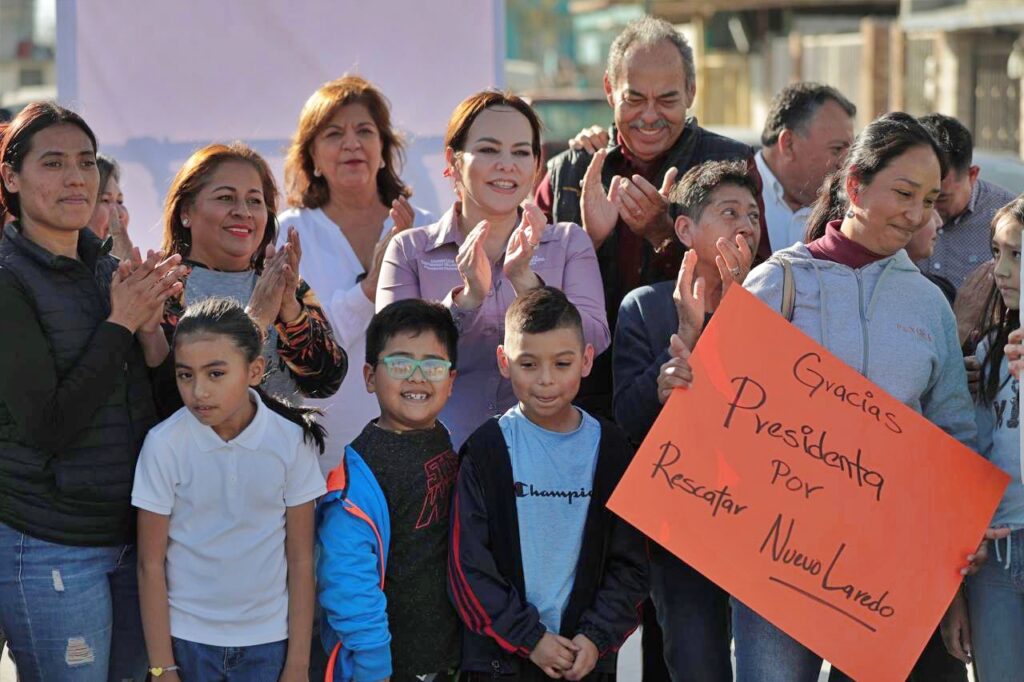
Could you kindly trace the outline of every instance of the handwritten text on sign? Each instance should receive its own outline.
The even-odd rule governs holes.
[[[904,680],[954,595],[966,557],[977,545],[1008,481],[1004,474],[840,361],[741,288],[733,287],[690,357],[694,373],[693,388],[673,393],[609,503],[611,509],[788,633],[856,679]]]

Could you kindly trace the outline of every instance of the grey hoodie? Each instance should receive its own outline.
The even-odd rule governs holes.
[[[816,259],[802,242],[778,252],[750,273],[743,286],[772,308],[781,310],[783,279],[782,259],[791,262],[796,295],[792,324],[863,375],[968,447],[975,449],[976,435],[973,404],[969,395],[954,315],[940,289],[925,278],[903,250],[858,269],[830,261]]]

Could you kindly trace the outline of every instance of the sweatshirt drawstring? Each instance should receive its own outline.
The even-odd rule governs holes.
[[[996,539],[993,543],[995,547],[996,559],[997,562],[1002,562],[1004,569],[1009,570],[1011,565],[1012,545],[1012,541],[1013,533],[1012,533],[1006,537],[1006,557],[1004,562],[999,549],[1000,540]]]
[[[874,308],[879,299],[879,293],[882,289],[882,285],[885,278],[891,269],[895,266],[897,259],[891,258],[885,266],[876,283],[870,299],[866,313],[866,320],[870,321],[872,317]]]
[[[815,273],[817,279],[819,292],[819,309],[820,313],[819,317],[821,340],[821,344],[826,347],[829,347],[828,332],[828,320],[827,289],[823,280],[823,276],[815,259],[810,259],[810,263]]]

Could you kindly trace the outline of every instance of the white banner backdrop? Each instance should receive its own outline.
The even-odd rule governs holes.
[[[408,146],[403,179],[415,189],[413,203],[439,215],[454,198],[449,183],[443,176],[443,132],[454,105],[473,91],[504,84],[504,3],[500,0],[248,0],[174,0],[170,2],[127,0],[58,0],[58,100],[82,114],[98,136],[100,150],[118,159],[122,169],[122,186],[131,216],[130,232],[139,246],[155,248],[161,241],[160,214],[165,193],[175,172],[193,151],[212,141],[244,140],[265,156],[283,185],[283,157],[303,104],[318,86],[347,72],[357,73],[375,83],[390,98],[394,124],[406,135]]]

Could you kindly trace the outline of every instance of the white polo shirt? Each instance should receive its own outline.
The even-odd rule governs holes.
[[[758,151],[755,156],[755,162],[763,184],[762,195],[765,211],[765,219],[772,253],[803,241],[806,228],[806,222],[811,212],[811,206],[804,206],[794,212],[784,199],[784,190],[781,184],[771,171],[763,156],[762,152]]]
[[[148,433],[137,467],[132,497],[134,507],[170,517],[166,563],[171,635],[188,641],[217,646],[247,646],[280,641],[288,637],[288,609],[285,518],[286,508],[306,503],[326,493],[316,450],[304,442],[302,428],[273,412],[251,391],[258,407],[253,422],[234,439],[226,442],[183,407]]]

